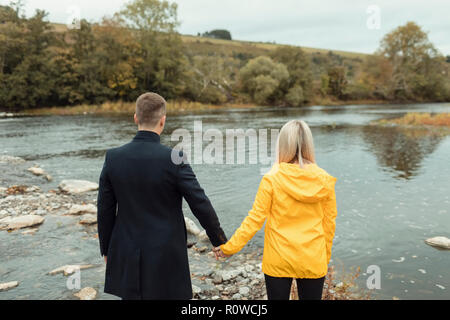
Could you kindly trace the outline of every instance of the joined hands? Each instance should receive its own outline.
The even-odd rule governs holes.
[[[220,247],[217,247],[213,248],[213,250],[216,260],[219,260],[221,258],[227,258],[231,257],[230,255],[226,255],[222,250]]]

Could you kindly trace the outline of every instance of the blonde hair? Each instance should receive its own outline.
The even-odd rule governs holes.
[[[313,137],[310,128],[304,121],[296,120],[292,120],[283,126],[278,137],[277,148],[277,163],[294,163],[298,161],[300,166],[303,167],[305,160],[315,164],[315,155]]]

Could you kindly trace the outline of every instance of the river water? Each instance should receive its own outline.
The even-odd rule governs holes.
[[[225,134],[227,129],[280,129],[283,124],[292,119],[303,119],[311,126],[315,140],[317,163],[338,179],[337,187],[338,215],[332,262],[338,271],[362,268],[358,284],[364,287],[369,276],[366,271],[369,266],[377,265],[381,272],[381,289],[371,291],[374,297],[380,299],[450,299],[450,251],[437,250],[425,244],[424,239],[437,236],[450,236],[450,136],[419,129],[374,126],[369,123],[377,119],[399,117],[408,112],[450,112],[450,103],[441,104],[387,105],[325,107],[320,106],[301,109],[245,109],[217,110],[200,114],[169,116],[165,133],[162,138],[163,143],[173,146],[178,143],[171,140],[171,133],[180,128],[188,129],[194,136],[194,121],[202,121],[203,130],[217,129]],[[62,179],[84,179],[97,182],[106,150],[126,143],[133,138],[136,130],[131,119],[123,115],[105,116],[55,116],[0,119],[0,154],[18,156],[38,164],[54,177],[53,182],[45,183],[40,180],[40,187],[45,190],[55,189]],[[57,218],[51,218],[34,237],[0,232],[0,259],[7,259],[17,262],[0,263],[0,282],[5,282],[12,275],[28,279],[28,285],[0,294],[0,299],[55,299],[68,298],[70,293],[55,288],[62,279],[47,281],[44,274],[54,268],[74,262],[73,257],[88,263],[100,263],[97,240],[80,243],[71,229],[64,230]],[[264,164],[250,164],[247,160],[245,164],[193,164],[193,168],[215,207],[225,231],[230,237],[251,208],[261,177],[261,171],[268,167]],[[0,172],[0,185],[21,184],[22,175],[18,173]],[[260,231],[245,250],[263,246],[264,232]],[[87,274],[96,283],[102,283],[104,268]],[[246,153],[251,154],[257,151],[250,145],[246,145]],[[192,216],[186,206],[186,215]]]

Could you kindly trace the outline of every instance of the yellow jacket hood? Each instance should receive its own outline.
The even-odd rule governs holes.
[[[309,165],[304,169],[297,164],[280,163],[282,164],[276,164],[269,173],[269,174],[273,175],[273,180],[283,191],[296,200],[306,203],[315,203],[324,201],[329,199],[332,197],[337,179],[331,176],[325,171],[316,165],[314,164]]]

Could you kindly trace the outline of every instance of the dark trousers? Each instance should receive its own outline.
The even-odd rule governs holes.
[[[266,285],[267,290],[268,300],[289,300],[292,284],[293,278],[278,278],[265,275],[265,279]],[[325,277],[318,279],[296,279],[297,282],[298,294],[300,300],[321,300]]]

